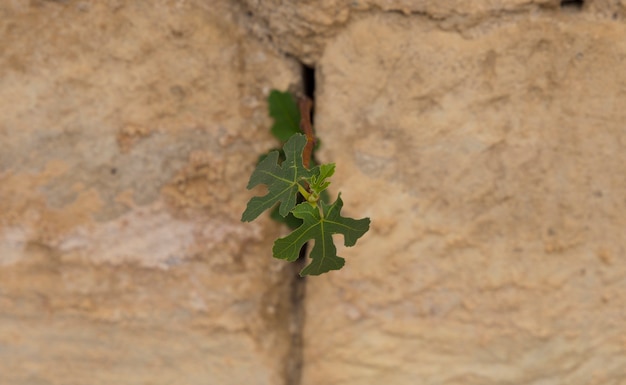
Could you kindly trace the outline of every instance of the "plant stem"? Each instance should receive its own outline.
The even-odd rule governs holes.
[[[310,194],[303,186],[298,183],[298,190],[300,193],[304,198],[304,199],[308,201]]]
[[[305,96],[299,98],[298,103],[300,111],[301,118],[300,123],[300,128],[307,138],[307,142],[303,151],[302,158],[303,156],[303,163],[306,168],[310,168],[310,162],[312,154],[313,149],[316,141],[311,122],[311,118],[312,100]]]

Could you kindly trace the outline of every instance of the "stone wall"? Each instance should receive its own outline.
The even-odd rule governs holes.
[[[626,382],[626,198],[626,71],[626,2],[607,0],[573,2],[517,0],[479,1],[259,1],[251,0],[77,1],[11,0],[0,4],[0,381],[11,384],[417,384],[620,384]],[[337,248],[347,267],[323,276],[296,280],[296,267],[271,258],[271,241],[286,231],[265,217],[249,224],[238,220],[251,194],[244,188],[258,154],[276,145],[269,134],[265,99],[271,89],[302,91],[302,63],[316,69],[315,126],[323,142],[319,159],[338,163],[332,193],[342,190],[345,215],[372,217],[372,230],[353,248]]]
[[[268,257],[272,239],[281,231],[267,219],[246,226],[239,222],[241,209],[249,195],[244,186],[258,154],[275,144],[267,134],[266,96],[270,89],[299,85],[300,65],[248,36],[237,20],[241,11],[226,1],[202,2],[79,2],[70,1],[8,2],[1,5],[0,131],[0,384],[208,384],[280,384],[285,380],[285,360],[291,354],[290,327],[293,316],[290,288],[294,268]]]

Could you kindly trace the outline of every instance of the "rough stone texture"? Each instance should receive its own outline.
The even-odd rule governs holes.
[[[345,269],[309,281],[307,288],[303,384],[598,384],[626,384],[626,250],[625,149],[626,143],[626,24],[581,11],[508,15],[460,33],[442,30],[436,23],[417,17],[379,15],[351,24],[327,49],[318,66],[316,128],[323,141],[322,160],[338,163],[333,187],[343,193],[345,215],[372,217],[372,229],[355,247],[338,249],[347,261]]]
[[[298,317],[291,286],[294,268],[269,257],[272,242],[280,230],[266,218],[244,225],[238,218],[250,194],[243,188],[257,154],[274,145],[267,133],[268,121],[264,99],[270,88],[298,88],[299,68],[289,55],[317,67],[316,125],[323,142],[321,157],[338,165],[332,188],[343,191],[345,215],[372,217],[372,229],[353,249],[338,248],[348,265],[341,271],[308,280],[303,384],[621,384],[626,382],[626,269],[624,260],[626,122],[626,0],[586,0],[583,6],[562,7],[554,0],[409,1],[405,0],[321,1],[195,0],[128,1],[0,0],[0,367],[1,384],[297,384]]]
[[[0,383],[5,384],[245,384],[279,384],[285,382],[285,362],[290,353],[290,286],[293,268],[270,258],[271,241],[280,229],[266,218],[252,225],[238,222],[249,194],[244,188],[258,154],[274,145],[267,133],[268,121],[264,99],[272,87],[282,89],[299,84],[299,65],[263,46],[238,26],[237,11],[229,1],[161,1],[149,4],[141,1],[3,1],[0,5],[0,262]]]
[[[373,13],[386,12],[423,16],[437,21],[441,28],[462,30],[488,17],[496,17],[503,13],[525,13],[538,10],[542,7],[555,8],[561,3],[557,0],[478,0],[474,1],[458,0],[435,1],[429,0],[308,0],[286,3],[282,0],[239,0],[247,7],[249,20],[247,24],[250,30],[269,41],[282,51],[295,56],[311,66],[318,61],[324,51],[326,45],[330,41],[352,21],[365,17]],[[613,0],[594,0],[609,2]]]
[[[583,8],[584,11],[593,14],[599,15],[602,17],[609,17],[614,20],[623,20],[626,16],[626,0],[589,0],[584,3]]]

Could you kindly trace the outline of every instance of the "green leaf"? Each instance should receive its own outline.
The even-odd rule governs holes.
[[[270,213],[270,218],[275,221],[284,224],[292,230],[296,229],[301,225],[303,221],[293,216],[293,214],[291,213],[284,217],[279,214],[278,210],[278,206],[275,206]]]
[[[320,170],[319,175],[315,175],[311,177],[310,188],[315,197],[318,198],[322,192],[327,189],[331,182],[325,180],[330,177],[334,174],[335,170],[335,163],[330,163],[328,164],[323,164],[319,166]]]
[[[268,97],[269,111],[270,116],[274,119],[274,123],[271,129],[272,134],[278,139],[283,142],[286,142],[293,135],[300,132],[299,126],[300,118],[300,113],[293,96],[288,92],[281,92],[273,89]]]
[[[300,180],[308,179],[320,172],[318,166],[310,170],[304,167],[302,159],[302,154],[306,141],[306,137],[300,133],[292,136],[283,148],[286,159],[279,166],[278,161],[278,151],[272,151],[259,163],[250,178],[247,188],[251,189],[260,184],[268,185],[268,193],[261,197],[254,197],[249,201],[241,219],[244,223],[251,221],[258,217],[262,212],[280,202],[279,211],[280,215],[284,217],[296,206]]]
[[[357,220],[341,216],[340,212],[343,205],[340,193],[334,204],[328,205],[322,201],[318,202],[319,209],[306,202],[296,206],[292,212],[294,216],[303,220],[303,224],[297,229],[285,237],[276,240],[273,247],[273,254],[275,258],[284,259],[290,261],[294,261],[298,258],[301,247],[310,239],[314,239],[315,243],[310,255],[312,262],[301,271],[299,275],[317,275],[343,267],[345,260],[337,255],[335,246],[331,234],[344,234],[344,246],[353,246],[359,238],[368,231],[370,222],[369,217]]]
[[[320,195],[320,200],[324,202],[325,203],[329,203],[331,198],[330,195],[327,190],[324,190]]]

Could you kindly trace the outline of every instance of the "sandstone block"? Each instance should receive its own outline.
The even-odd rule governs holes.
[[[338,163],[332,187],[343,192],[346,215],[371,216],[373,229],[353,248],[338,249],[347,262],[343,270],[309,281],[306,307],[304,384],[590,384],[616,384],[626,382],[626,266],[624,262],[626,214],[624,167],[626,160],[626,72],[626,24],[569,12],[509,17],[462,32],[444,31],[433,23],[397,15],[378,15],[350,25],[327,49],[319,64],[316,127],[324,145],[320,158]]]
[[[261,45],[239,26],[237,9],[228,1],[151,2],[11,1],[0,4],[0,322],[0,384],[208,384],[279,384],[285,381],[285,360],[290,356],[292,312],[289,286],[295,271],[283,263],[271,260],[271,240],[280,229],[265,222],[244,225],[238,221],[250,193],[244,189],[258,153],[275,145],[269,138],[265,99],[271,88],[285,89],[299,84],[299,66]]]
[[[285,2],[281,0],[243,0],[248,14],[247,27],[254,33],[283,52],[294,55],[307,64],[313,65],[318,62],[328,43],[350,23],[373,14],[388,13],[397,13],[430,19],[447,29],[463,30],[487,19],[509,13],[528,13],[543,8],[555,9],[559,7],[559,0],[479,0],[475,1],[455,0],[438,1],[424,0],[308,0],[293,2]]]

